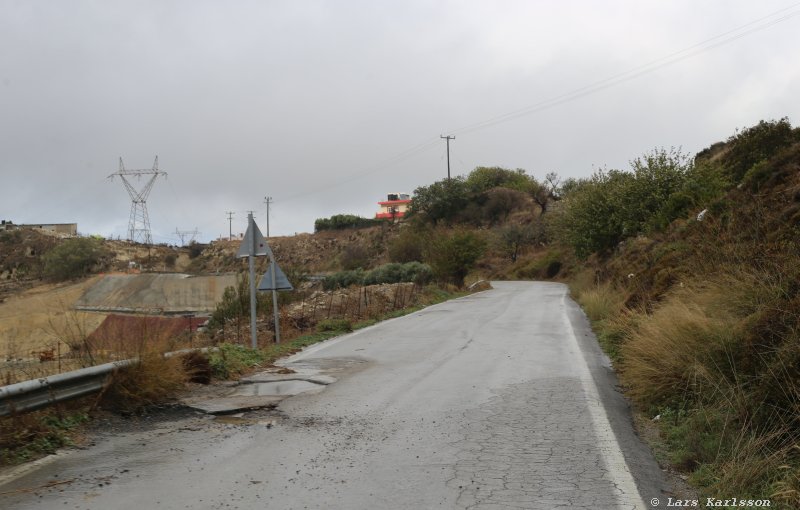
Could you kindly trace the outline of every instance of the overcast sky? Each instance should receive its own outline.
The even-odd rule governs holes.
[[[157,180],[147,202],[155,242],[177,243],[176,230],[200,230],[204,241],[228,233],[227,211],[234,211],[233,232],[243,232],[250,209],[265,232],[267,194],[274,199],[270,224],[272,236],[313,231],[313,219],[342,213],[372,216],[387,192],[409,192],[447,176],[444,134],[451,134],[452,174],[466,174],[477,166],[519,167],[540,178],[552,170],[566,177],[586,177],[600,167],[627,169],[629,160],[655,147],[679,146],[691,154],[761,120],[787,117],[797,126],[800,115],[800,4],[785,0],[700,1],[696,0],[512,1],[349,1],[72,1],[0,0],[0,218],[20,223],[77,222],[80,233],[126,237],[131,202],[119,178],[108,180],[122,156],[128,169],[150,168],[156,155],[168,178]]]

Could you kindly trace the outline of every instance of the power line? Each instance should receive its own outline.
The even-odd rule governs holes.
[[[450,133],[461,134],[473,132],[500,124],[550,108],[563,104],[626,82],[724,45],[756,32],[763,30],[790,19],[800,14],[800,10],[794,10],[800,2],[791,5],[672,53],[623,72],[573,90],[513,111],[451,130]],[[434,147],[438,142],[438,138],[430,138],[360,172],[331,184],[285,197],[284,202],[343,185],[387,168]]]
[[[800,11],[789,12],[775,19],[759,24],[763,21],[800,6],[799,2],[790,6],[685,48],[623,72],[562,94],[504,114],[455,129],[450,132],[457,133],[467,133],[490,127],[575,100],[650,73],[667,66],[674,64],[724,45],[792,18],[800,13]]]
[[[349,183],[357,180],[365,176],[370,175],[408,159],[413,156],[430,150],[438,145],[439,141],[438,137],[431,137],[425,141],[416,145],[381,162],[371,166],[363,171],[352,175],[346,178],[337,180],[335,184],[332,183],[317,187],[313,189],[290,195],[281,198],[281,202],[287,202],[302,197],[310,195]]]

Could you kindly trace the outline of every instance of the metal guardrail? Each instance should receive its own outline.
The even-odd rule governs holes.
[[[133,364],[136,360],[122,360],[28,381],[26,381],[6,386],[0,387],[0,417],[35,410],[59,402],[87,395],[101,390],[106,383],[109,376],[116,370]]]
[[[85,368],[37,379],[0,387],[0,417],[31,411],[56,403],[84,396],[99,391],[104,387],[112,373],[117,370],[137,363],[139,359],[127,359]],[[216,348],[182,349],[181,350],[164,354],[167,358],[196,351],[207,352]]]

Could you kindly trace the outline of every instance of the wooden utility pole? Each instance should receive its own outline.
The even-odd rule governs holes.
[[[446,136],[440,135],[440,139],[441,138],[446,140],[447,148],[447,174],[448,182],[451,178],[450,169],[450,156],[449,143],[451,139],[453,140],[457,137],[449,135]]]
[[[270,216],[270,206],[273,201],[272,197],[265,197],[264,201],[267,207],[266,224],[266,238],[268,239],[270,236],[269,220]]]
[[[225,213],[228,215],[229,225],[229,241],[232,240],[232,218],[234,214],[234,212],[229,211]]]

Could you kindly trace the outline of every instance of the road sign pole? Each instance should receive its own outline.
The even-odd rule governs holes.
[[[249,268],[250,311],[251,337],[251,346],[253,350],[257,349],[256,309],[256,297],[255,264],[256,244],[257,242],[256,235],[252,235],[249,247],[249,254],[248,258]],[[252,213],[248,213],[248,229],[255,234],[255,225]]]
[[[275,260],[273,258],[270,265],[271,276],[273,284],[272,295],[274,315],[275,325],[275,342],[280,344],[280,314],[278,306],[277,290],[273,287],[277,287],[276,268],[277,265]]]

